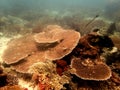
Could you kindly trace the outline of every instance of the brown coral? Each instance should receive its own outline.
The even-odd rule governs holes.
[[[85,35],[82,37],[81,38],[78,45],[77,46],[73,51],[72,54],[78,58],[73,58],[71,63],[71,67],[75,70],[74,73],[74,74],[83,79],[88,80],[106,80],[110,78],[111,74],[111,70],[104,62],[104,60],[100,59],[100,56],[103,51],[103,48],[110,48],[114,46],[111,40],[108,36],[101,36],[96,33],[92,33]]]
[[[44,55],[45,57],[44,52],[35,52],[35,53],[28,57],[24,59],[20,62],[12,65],[12,68],[16,70],[17,72],[24,73],[28,73],[29,67],[33,65],[33,64],[38,62],[42,62],[46,61]]]
[[[59,26],[54,25],[46,28],[46,32],[42,32],[34,35],[30,35],[24,36],[22,37],[9,42],[8,47],[5,51],[3,55],[3,59],[6,64],[12,64],[12,66],[16,71],[24,73],[27,73],[28,70],[31,65],[38,62],[49,60],[53,60],[60,59],[72,52],[73,49],[75,48],[79,41],[80,37],[80,33],[73,30],[65,30]]]
[[[51,26],[49,26],[46,28],[46,32],[40,33],[35,35],[34,38],[35,36],[35,41],[39,43],[49,44],[51,44],[49,45],[54,44],[52,48],[49,47],[48,51],[47,49],[46,52],[46,58],[50,60],[54,60],[59,59],[70,53],[74,49],[78,42],[80,38],[80,33],[73,30],[65,30],[60,27],[55,25],[53,26],[49,25]]]
[[[110,69],[106,64],[102,63],[98,62],[100,63],[96,62],[98,61],[94,62],[88,59],[84,60],[81,60],[80,58],[76,58],[72,60],[72,62],[71,67],[76,70],[75,71],[74,73],[76,73],[74,74],[81,78],[87,80],[99,80],[97,81],[102,80],[106,80],[110,78],[111,74],[111,70]]]
[[[62,32],[64,32],[64,29],[57,25],[48,25],[44,30],[44,31],[35,35],[34,36],[35,41],[38,43],[51,43],[60,42],[58,41],[62,38],[57,36],[58,35]]]
[[[72,52],[72,51],[76,46],[77,45],[80,38],[80,34],[78,32],[71,30],[65,30],[65,31],[60,33],[57,37],[61,37],[61,40],[58,45],[57,45],[53,48],[49,49],[46,53],[46,58],[52,60],[60,59]]]
[[[31,35],[26,35],[26,36],[16,39],[13,40],[9,42],[7,47],[5,51],[4,52],[2,57],[5,63],[8,64],[12,64],[17,62],[25,58],[25,57],[29,57],[27,56],[31,55],[32,52],[37,50],[36,44],[35,43],[33,39],[33,36]]]

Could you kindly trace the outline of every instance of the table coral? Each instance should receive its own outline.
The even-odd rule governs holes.
[[[76,46],[80,38],[80,34],[79,33],[72,30],[65,30],[65,31],[60,33],[57,37],[61,37],[61,41],[60,42],[56,47],[52,48],[46,52],[46,57],[49,59],[54,60],[62,58],[72,52],[72,51]]]
[[[106,36],[101,36],[96,33],[92,33],[88,34],[82,37],[79,42],[78,46],[74,49],[72,53],[77,57],[79,58],[73,58],[71,64],[71,66],[74,70],[74,74],[83,79],[88,80],[98,80],[96,81],[102,80],[106,80],[110,78],[111,76],[111,70],[100,57],[100,56],[103,51],[102,49],[106,47],[109,48],[113,47],[114,46],[111,40],[111,39]],[[107,45],[106,43],[107,41]]]
[[[61,26],[52,25],[54,26],[50,26],[46,29],[50,31],[48,31],[45,33],[41,32],[37,34],[27,35],[20,38],[15,39],[9,42],[8,45],[7,49],[5,50],[2,58],[6,64],[13,64],[11,65],[17,72],[27,73],[28,70],[31,65],[40,61],[53,60],[61,59],[62,58],[72,52],[72,51],[76,46],[79,41],[80,37],[80,33],[73,30],[66,30],[60,27]],[[55,39],[55,42],[56,42],[56,38],[58,40],[60,40],[56,43],[55,44],[53,39]],[[53,38],[52,39],[50,35],[51,35],[55,38]],[[46,35],[49,35],[50,37],[46,37]],[[50,41],[53,40],[53,41],[53,42]],[[43,41],[41,40],[44,39]],[[49,46],[48,44],[49,42]],[[12,51],[12,55],[11,53]],[[24,70],[23,68],[24,66]]]
[[[11,68],[12,67],[14,70],[15,68],[15,71],[22,73],[27,73],[29,69],[29,65],[30,66],[37,62],[42,62],[46,61],[45,57],[44,52],[35,52],[35,53],[28,57],[22,60],[20,60],[22,61],[17,64],[12,64]]]
[[[7,47],[2,56],[3,59],[6,64],[11,64],[16,63],[25,58],[26,57],[27,57],[33,52],[37,50],[37,48],[35,42],[33,40],[32,35],[27,35],[23,37],[22,37],[12,40],[9,42]]]
[[[95,62],[91,60],[87,59],[88,60],[80,60],[80,58],[75,58],[77,59],[73,59],[72,62],[72,68],[76,70],[75,71],[74,73],[79,77],[86,80],[98,80],[96,81],[102,80],[106,80],[110,78],[111,76],[111,71],[109,67],[104,63],[99,63],[101,62],[97,63],[97,59]]]

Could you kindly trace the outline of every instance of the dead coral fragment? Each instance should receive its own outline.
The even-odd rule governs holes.
[[[85,64],[84,60],[82,60],[79,58],[74,58],[72,61],[72,65],[71,65],[74,70],[75,68],[75,70],[74,74],[83,79],[88,80],[98,80],[96,81],[102,80],[106,80],[110,78],[111,74],[111,70],[110,69],[106,64],[102,63],[96,63],[90,60],[87,60]]]
[[[7,47],[5,51],[4,52],[2,57],[5,63],[8,64],[12,64],[18,62],[26,57],[32,53],[32,52],[37,50],[35,42],[34,43],[32,35],[28,35],[17,39],[15,39],[9,42]]]

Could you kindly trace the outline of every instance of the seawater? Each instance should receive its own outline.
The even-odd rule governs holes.
[[[46,10],[50,11],[49,10],[53,11],[60,12],[60,14],[64,14],[62,13],[69,11],[72,13],[80,12],[86,14],[93,14],[91,15],[98,14],[105,15],[111,17],[109,18],[114,18],[114,16],[108,14],[114,14],[112,13],[120,12],[119,9],[120,11],[120,0],[0,0],[0,13],[10,14],[14,15],[26,13],[29,11],[31,11],[42,12]],[[115,17],[118,16],[117,14]]]

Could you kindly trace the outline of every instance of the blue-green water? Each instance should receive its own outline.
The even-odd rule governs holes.
[[[59,12],[63,12],[64,10],[64,13],[66,9],[68,11],[71,10],[72,12],[73,13],[78,12],[82,12],[81,10],[85,11],[83,12],[85,13],[89,13],[90,14],[94,13],[98,14],[97,13],[105,15],[111,16],[113,16],[108,14],[110,14],[117,13],[115,12],[120,12],[120,0],[0,0],[0,14],[1,12],[5,12],[9,13],[7,12],[14,14],[14,13],[17,14],[21,14],[24,10],[24,14],[26,11],[26,13],[31,10],[38,12],[39,9],[39,13],[41,11],[47,10],[51,10]],[[115,15],[118,16],[120,15]],[[86,11],[87,9],[87,12]],[[112,12],[114,13],[111,13]]]
[[[97,19],[93,18],[97,15],[105,21],[106,20],[114,22],[115,21],[120,21],[120,0],[0,0],[0,32],[10,33],[13,32],[22,32],[29,29],[34,31],[37,32],[41,31],[44,27],[45,26],[51,24],[56,24],[62,26],[66,28],[71,28],[81,32],[82,33],[86,32],[84,30],[86,26],[90,26],[89,23],[90,22],[91,24],[91,21],[87,20],[89,21],[82,20],[90,18],[90,20],[94,21]],[[101,21],[96,23],[93,26],[91,25],[92,28],[89,27],[87,33],[92,29],[95,27],[97,27],[101,29],[101,27],[104,28],[104,27],[106,28],[105,24]]]

